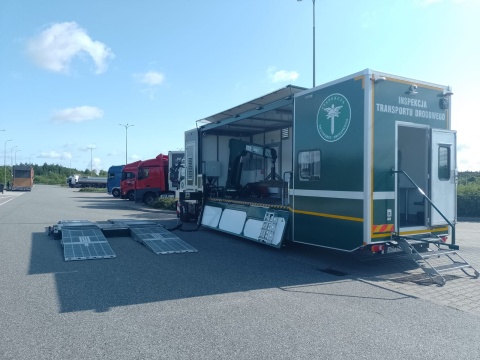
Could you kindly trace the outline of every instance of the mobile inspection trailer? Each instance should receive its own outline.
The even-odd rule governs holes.
[[[309,89],[289,86],[233,108],[200,120],[197,127],[185,133],[185,176],[183,190],[179,192],[179,216],[183,221],[198,220],[204,226],[277,247],[288,241],[347,251],[370,249],[375,252],[383,252],[392,244],[398,249],[398,239],[447,239],[447,245],[455,250],[454,225],[456,221],[456,132],[451,130],[451,91],[449,87],[366,69],[355,74]]]

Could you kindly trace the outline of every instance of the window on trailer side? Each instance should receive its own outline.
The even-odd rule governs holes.
[[[450,173],[451,175],[450,168],[451,167],[450,160],[450,147],[448,146],[440,145],[438,151],[438,179],[446,181],[446,180],[450,180]]]
[[[320,176],[321,156],[320,150],[310,150],[308,151],[300,151],[298,154],[298,165],[299,177],[300,181],[316,181],[320,180]]]

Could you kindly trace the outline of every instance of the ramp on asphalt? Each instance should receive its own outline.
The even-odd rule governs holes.
[[[61,230],[62,235],[61,242],[63,248],[65,261],[94,259],[113,258],[116,256],[102,232],[98,226],[91,222],[82,220],[67,220],[65,221],[60,221],[58,225]]]
[[[112,223],[125,225],[129,227],[131,236],[135,240],[143,244],[144,245],[157,255],[160,254],[188,253],[197,252],[197,249],[185,242],[159,224],[154,221],[142,220],[126,220],[122,219],[120,220],[110,220]]]

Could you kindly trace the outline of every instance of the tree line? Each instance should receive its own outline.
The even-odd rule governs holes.
[[[66,180],[70,175],[93,176],[107,177],[107,171],[101,170],[97,174],[95,170],[86,169],[83,171],[73,168],[66,167],[56,164],[49,164],[45,163],[41,165],[26,164],[20,163],[19,166],[32,166],[34,171],[34,183],[38,184],[57,185],[61,185],[66,184]],[[5,166],[0,168],[0,183],[2,183],[6,180],[11,182],[12,178],[12,166]]]

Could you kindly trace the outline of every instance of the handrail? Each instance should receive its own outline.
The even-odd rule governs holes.
[[[455,243],[455,225],[450,222],[446,217],[435,205],[425,193],[413,180],[405,171],[401,170],[397,170],[391,169],[392,176],[394,174],[402,174],[409,180],[412,185],[414,185],[420,193],[427,201],[440,215],[447,223],[451,228],[452,230],[452,236],[451,243],[452,247],[456,248]],[[399,213],[398,209],[396,210],[397,214],[397,224],[400,229]],[[397,189],[398,187],[398,179],[397,181]],[[399,232],[398,230],[398,235],[400,235]]]
[[[282,198],[281,202],[283,207],[284,206],[289,205],[289,201],[288,199],[289,193],[288,193],[290,182],[292,178],[293,174],[293,171],[285,171],[283,175],[282,190],[281,196]],[[290,173],[290,177],[288,183],[286,181],[286,175]],[[286,195],[285,192],[285,183],[287,183],[287,190]]]

